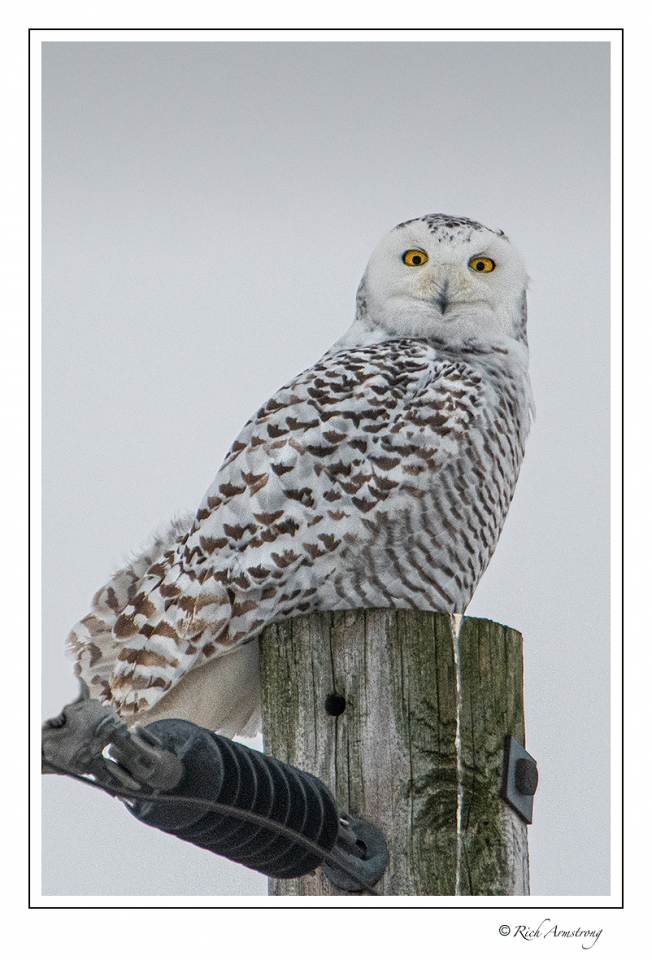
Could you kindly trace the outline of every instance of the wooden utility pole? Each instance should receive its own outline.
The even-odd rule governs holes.
[[[527,826],[501,797],[505,738],[508,734],[525,744],[522,681],[522,637],[517,631],[487,620],[465,618],[457,641],[451,617],[442,613],[396,610],[357,610],[312,615],[272,626],[264,632],[260,646],[265,751],[321,778],[334,793],[341,810],[368,819],[382,828],[389,848],[389,867],[376,889],[380,895],[525,895],[529,893]],[[270,895],[344,896],[319,872],[291,881],[270,881]]]

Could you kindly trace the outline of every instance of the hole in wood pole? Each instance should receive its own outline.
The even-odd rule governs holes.
[[[327,713],[331,716],[339,716],[345,711],[346,705],[346,699],[340,694],[334,692],[327,695],[324,702],[324,707]]]

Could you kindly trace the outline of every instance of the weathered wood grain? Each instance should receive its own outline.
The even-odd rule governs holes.
[[[269,627],[261,639],[261,675],[263,699],[263,731],[266,752],[320,777],[332,790],[342,810],[367,818],[383,828],[390,851],[390,866],[376,889],[380,895],[512,895],[529,893],[526,827],[501,799],[504,736],[510,734],[524,744],[522,677],[522,638],[517,631],[486,620],[464,619],[459,638],[461,689],[459,766],[456,745],[458,703],[455,670],[455,640],[449,615],[429,612],[393,610],[360,610],[311,615]],[[270,881],[271,895],[343,895],[319,872],[293,881]],[[329,716],[323,704],[333,691],[345,696],[346,708],[340,716]],[[458,845],[457,819],[459,799],[462,831]],[[458,769],[463,779],[458,791]]]

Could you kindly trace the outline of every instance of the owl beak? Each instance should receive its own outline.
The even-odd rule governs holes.
[[[443,317],[448,309],[449,303],[448,295],[449,283],[448,278],[445,278],[434,299],[434,301]]]

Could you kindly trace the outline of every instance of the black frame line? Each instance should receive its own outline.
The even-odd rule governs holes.
[[[625,800],[624,785],[624,667],[624,607],[625,593],[624,570],[624,363],[624,309],[625,305],[624,282],[625,271],[624,258],[624,54],[624,27],[549,27],[439,28],[407,27],[223,27],[140,28],[30,27],[28,31],[28,189],[27,193],[28,231],[27,267],[28,271],[28,472],[28,646],[27,656],[28,668],[27,710],[28,714],[28,757],[31,731],[31,580],[31,419],[31,182],[32,176],[31,141],[31,34],[41,32],[158,33],[162,32],[227,33],[235,32],[278,33],[353,33],[361,31],[368,33],[400,32],[423,33],[505,33],[509,32],[536,33],[540,32],[575,33],[605,32],[620,33],[621,73],[621,181],[620,185],[621,209],[620,227],[621,243],[621,435],[620,453],[621,473],[621,650],[621,839],[621,904],[578,906],[574,905],[512,906],[383,905],[372,907],[350,906],[346,909],[430,910],[625,910],[624,855],[625,840],[624,819]],[[328,910],[337,909],[338,905],[285,906],[277,905],[169,905],[67,905],[31,904],[31,771],[28,763],[28,909],[49,910],[127,909],[132,910],[201,910],[263,909]]]

